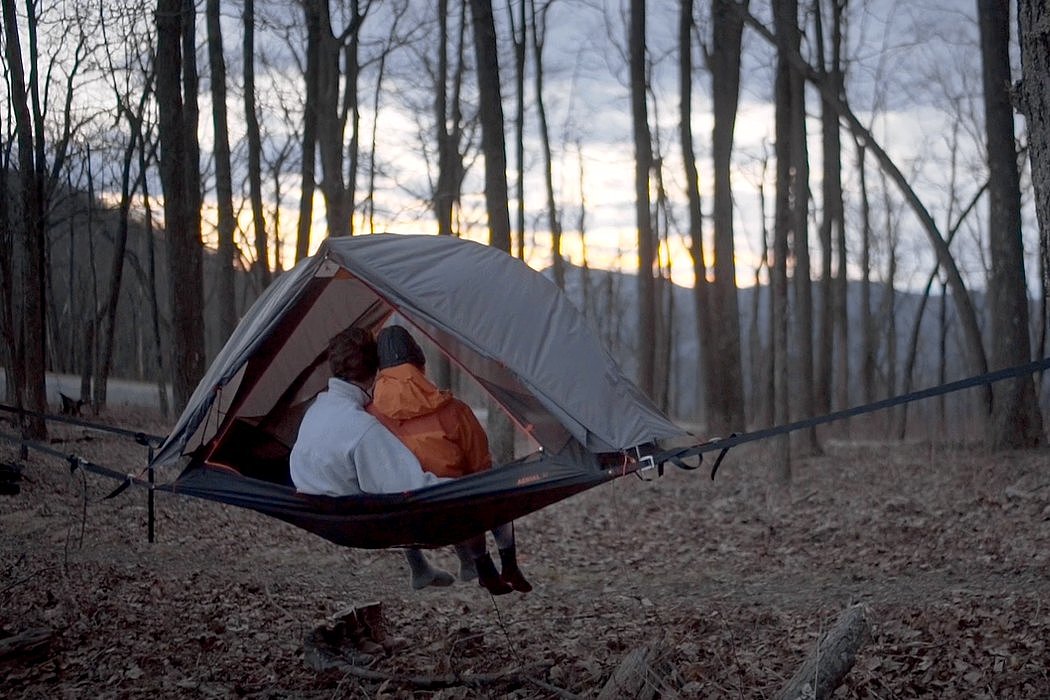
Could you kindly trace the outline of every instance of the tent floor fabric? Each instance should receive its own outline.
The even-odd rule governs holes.
[[[844,608],[857,600],[868,605],[875,630],[841,691],[846,697],[969,697],[979,688],[990,697],[1043,698],[1050,694],[1045,662],[1050,629],[1050,529],[1044,452],[1006,453],[989,460],[971,445],[826,444],[826,457],[798,461],[791,493],[782,499],[767,488],[766,456],[757,445],[734,449],[715,482],[677,469],[650,483],[621,478],[522,518],[516,523],[522,565],[536,589],[493,601],[475,582],[412,592],[401,552],[348,549],[245,509],[158,493],[157,544],[146,544],[144,493],[135,489],[101,503],[112,481],[69,472],[62,463],[32,455],[18,496],[0,498],[0,637],[47,627],[53,634],[45,660],[0,668],[0,696],[255,697],[410,696],[414,686],[316,672],[303,663],[303,637],[339,610],[381,598],[390,631],[409,640],[408,648],[375,661],[370,669],[402,679],[523,669],[545,683],[591,698],[633,648],[662,640],[677,677],[670,680],[688,697],[773,695]],[[55,428],[55,446],[106,464],[142,465],[144,449],[124,441]],[[538,687],[518,684],[419,692],[418,697],[552,697]],[[436,562],[454,569],[454,554],[446,547],[429,552]],[[1,445],[0,460],[16,462],[15,449]]]

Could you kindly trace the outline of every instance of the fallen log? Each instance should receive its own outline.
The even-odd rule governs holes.
[[[665,649],[659,645],[644,645],[634,649],[628,653],[614,671],[597,696],[599,700],[618,700],[622,698],[631,698],[637,700],[654,700],[658,697],[663,698],[672,698],[678,695],[671,680],[674,673],[666,661]]]
[[[814,651],[809,655],[790,680],[776,696],[776,700],[822,700],[830,697],[834,691],[843,681],[854,664],[858,650],[866,641],[869,628],[864,607],[856,604],[842,613],[834,627],[823,636]]]
[[[19,633],[5,637],[0,638],[0,664],[21,663],[32,663],[43,659],[48,656],[53,635],[53,631],[48,628],[30,628]]]

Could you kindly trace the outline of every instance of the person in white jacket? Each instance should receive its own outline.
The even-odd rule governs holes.
[[[329,341],[329,363],[333,376],[329,381],[327,390],[320,393],[304,415],[297,438],[290,455],[290,474],[296,489],[303,494],[339,496],[367,493],[400,493],[435,485],[446,480],[423,470],[415,456],[375,418],[365,411],[378,368],[376,343],[371,333],[361,328],[348,328]]]

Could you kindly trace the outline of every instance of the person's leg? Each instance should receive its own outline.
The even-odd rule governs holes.
[[[432,566],[421,549],[414,548],[406,548],[403,553],[411,569],[411,582],[412,588],[418,590],[430,586],[442,587],[451,585],[456,580],[452,574],[442,569]]]
[[[474,560],[474,554],[466,543],[459,543],[454,546],[460,565],[458,577],[462,581],[468,581],[476,579],[478,575],[477,569]]]
[[[516,548],[513,521],[499,526],[493,529],[492,533],[499,549],[501,564],[501,577],[517,591],[526,593],[534,589],[524,576],[517,563],[516,554]]]
[[[480,534],[465,541],[460,544],[473,560],[480,586],[485,587],[492,595],[501,595],[512,592],[513,588],[509,583],[503,580],[492,559],[488,553],[484,534]]]

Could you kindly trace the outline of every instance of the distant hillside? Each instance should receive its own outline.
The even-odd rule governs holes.
[[[620,272],[579,268],[571,265],[566,268],[566,293],[588,316],[629,376],[635,377],[638,340],[634,331],[637,320],[635,275]],[[692,288],[673,286],[674,325],[672,330],[675,341],[672,357],[672,374],[669,409],[677,417],[692,417],[698,414],[697,368],[699,345]],[[900,392],[907,347],[921,299],[917,293],[896,291],[893,298],[896,324],[896,372],[890,371],[887,333],[890,325],[880,310],[888,300],[889,289],[882,284],[872,284],[872,307],[876,309],[877,327],[882,334],[877,361],[881,398]],[[769,291],[767,287],[751,287],[740,290],[742,360],[747,394],[754,397],[753,377],[759,360],[769,348]],[[937,384],[940,365],[940,296],[932,296],[927,304],[922,320],[912,386],[916,388]],[[862,323],[860,283],[852,282],[848,285],[851,404],[861,403],[860,373],[862,346]],[[948,339],[946,357],[946,373],[949,380],[965,376],[964,359],[956,330],[956,315],[949,297],[947,308]],[[975,294],[975,304],[983,310],[983,296]],[[896,376],[895,388],[886,385],[891,374]],[[815,309],[820,300],[819,288],[814,288]]]

